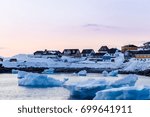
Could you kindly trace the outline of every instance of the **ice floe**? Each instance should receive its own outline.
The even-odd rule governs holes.
[[[22,71],[18,71],[18,76],[16,76],[20,79],[24,78],[28,73],[29,72]]]
[[[25,75],[25,78],[21,79],[20,78],[18,82],[19,86],[32,87],[38,87],[42,88],[49,87],[59,87],[63,86],[63,84],[69,79],[64,79],[64,81],[60,81],[53,78],[48,77],[47,75],[43,75],[36,73],[27,73],[29,74]]]
[[[141,88],[135,87],[120,87],[122,88],[117,88],[109,89],[97,92],[95,98],[94,96],[94,100],[149,100],[150,98],[150,87],[145,87]]]
[[[41,73],[46,74],[53,74],[55,70],[54,68],[48,68],[50,69],[46,69]]]
[[[127,76],[126,77],[116,81],[112,83],[111,83],[109,87],[112,88],[110,87],[115,88],[126,86],[134,86],[137,80],[138,80],[138,76],[136,75],[131,74]]]
[[[95,94],[97,91],[104,90],[107,86],[109,83],[104,80],[100,80],[90,79],[89,80],[81,82],[75,83],[69,85],[63,86],[66,87],[69,91],[70,89],[71,94],[71,98],[80,99],[93,99],[95,95]]]
[[[102,74],[105,78],[106,77],[108,76],[108,72],[107,71],[103,71]]]
[[[78,72],[78,75],[81,76],[87,76],[87,71],[85,70],[80,70],[82,71]]]
[[[108,73],[110,74],[107,75],[111,76],[116,77],[118,76],[118,70],[114,70]]]

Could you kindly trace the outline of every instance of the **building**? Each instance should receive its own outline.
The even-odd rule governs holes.
[[[57,50],[46,50],[44,51],[36,51],[34,54],[35,57],[42,58],[42,57],[45,58],[57,58],[61,57],[61,52]]]
[[[81,53],[82,56],[85,57],[93,56],[95,53],[96,52],[92,49],[83,49]]]
[[[103,61],[103,55],[104,57],[105,53],[95,53],[95,54],[87,59],[90,61],[95,61],[93,62]]]
[[[103,46],[97,51],[100,53],[108,53],[109,48],[107,46]]]
[[[11,62],[17,62],[17,59],[16,58],[12,58],[8,61]]]
[[[135,58],[138,59],[150,59],[150,50],[144,50],[142,51],[137,51],[135,54]]]
[[[107,53],[102,57],[103,59],[103,61],[110,61],[112,57],[111,56],[109,53]]]
[[[121,49],[121,50],[123,53],[127,51],[137,50],[139,48],[137,46],[133,45],[124,45],[126,46],[122,46]]]
[[[146,44],[145,42],[143,48],[146,50],[150,50],[150,42],[146,42]]]
[[[116,57],[115,53],[121,51],[116,48],[112,48],[108,50],[108,52],[112,58],[115,58]]]
[[[79,49],[64,49],[63,54],[64,56],[77,57],[81,57],[81,54]]]

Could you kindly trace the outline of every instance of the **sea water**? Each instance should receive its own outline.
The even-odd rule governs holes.
[[[17,75],[15,74],[0,74],[0,99],[3,100],[66,100],[70,99],[70,94],[69,90],[66,89],[62,87],[44,88],[30,88],[18,86],[18,82]],[[103,77],[103,75],[96,73],[90,73],[86,75],[88,76],[79,76],[75,74],[67,74],[62,73],[58,74],[52,74],[48,76],[64,81],[64,78],[68,78],[67,84],[71,83],[84,81],[90,79],[104,79],[108,81],[113,82],[126,76],[128,75],[120,75],[117,77]],[[138,86],[144,86],[142,85],[150,86],[150,77],[143,76],[139,76],[138,75],[139,79],[136,84]]]

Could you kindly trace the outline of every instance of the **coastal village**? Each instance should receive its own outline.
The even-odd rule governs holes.
[[[149,86],[150,66],[150,42],[148,42],[139,47],[131,44],[122,46],[121,50],[114,48],[109,48],[106,46],[101,46],[97,53],[92,49],[84,49],[81,51],[78,49],[66,49],[62,52],[54,50],[49,50],[37,51],[32,54],[27,55],[23,54],[16,55],[10,58],[1,58],[0,67],[0,73],[11,74],[16,80],[14,86],[18,85],[17,89],[18,88],[25,87],[26,90],[31,90],[34,88],[38,89],[38,90],[42,88],[42,93],[44,88],[49,90],[51,95],[51,90],[55,87],[59,91],[59,87],[68,92],[67,95],[67,99],[92,100],[106,100],[110,99],[115,100],[125,100],[132,99],[137,100],[150,99],[150,89],[147,85]],[[60,94],[60,97],[65,94]]]
[[[121,50],[120,50],[116,48],[108,48],[107,46],[103,46],[96,52],[92,49],[84,49],[81,51],[78,49],[63,49],[65,50],[61,53],[60,51],[53,50],[37,51],[34,54],[35,57],[40,58],[44,57],[45,58],[59,58],[63,56],[67,56],[75,58],[84,57],[85,57],[91,61],[96,61],[94,62],[101,61],[109,61],[113,62],[115,57],[118,56],[114,53],[119,52],[124,53],[125,61],[129,61],[131,58],[135,58],[137,60],[146,60],[150,59],[150,42],[146,42],[148,43],[144,43],[143,46],[138,47],[138,46],[130,44],[128,45],[122,46]]]
[[[150,75],[149,71],[150,69],[150,63],[149,65],[150,59],[150,42],[145,42],[142,46],[138,47],[138,46],[132,44],[126,45],[121,47],[121,50],[120,50],[116,48],[109,48],[109,47],[105,45],[100,47],[99,51],[94,51],[94,49],[83,49],[82,51],[78,49],[64,49],[62,53],[58,50],[50,50],[44,49],[46,50],[37,51],[32,54],[28,54],[28,55],[24,54],[20,54],[9,58],[0,57],[0,72],[3,73],[10,72],[13,70],[11,69],[16,69],[28,71],[42,72],[44,69],[53,68],[54,68],[56,72],[77,72],[84,69],[88,71],[89,72],[101,72],[104,70],[108,70],[106,71],[118,69],[120,73],[134,73],[144,75]]]

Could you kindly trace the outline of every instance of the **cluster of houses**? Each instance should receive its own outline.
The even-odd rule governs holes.
[[[122,46],[121,50],[120,50],[116,48],[108,48],[107,46],[103,46],[96,52],[92,49],[84,49],[81,51],[78,49],[64,49],[63,52],[61,52],[57,50],[51,50],[37,51],[34,53],[34,57],[43,58],[41,57],[50,58],[61,58],[62,56],[66,56],[74,58],[86,57],[88,60],[93,61],[114,61],[114,57],[115,59],[118,55],[117,56],[116,52],[122,52],[124,55],[126,61],[127,59],[127,61],[132,58],[134,58],[138,60],[146,59],[150,59],[150,42],[146,42],[148,43],[144,43],[143,46],[138,47],[138,46],[130,44],[128,45]]]
[[[114,58],[116,57],[115,53],[118,51],[121,51],[116,48],[111,48],[110,50],[107,46],[103,46],[97,51],[99,52],[96,52],[92,49],[84,49],[81,51],[78,49],[64,49],[62,53],[60,51],[56,50],[52,50],[36,51],[34,54],[34,56],[40,58],[38,57],[42,58],[40,57],[47,58],[59,58],[63,56],[69,56],[67,57],[77,58],[84,57],[90,60],[91,61],[114,61],[113,57]]]
[[[78,49],[64,49],[63,52],[61,52],[57,50],[50,50],[38,51],[34,52],[33,56],[36,58],[46,58],[59,59],[63,56],[65,56],[73,58],[77,58],[86,57],[84,58],[90,61],[96,61],[94,62],[101,61],[109,61],[114,62],[116,57],[119,56],[118,53],[119,52],[123,54],[124,54],[125,61],[129,61],[132,57],[133,58],[136,60],[150,60],[150,42],[146,42],[148,43],[144,43],[143,46],[138,47],[138,46],[132,44],[126,45],[121,47],[121,50],[120,50],[116,48],[108,48],[107,46],[103,46],[96,52],[92,49],[84,49],[81,51]],[[13,62],[17,62],[17,60],[16,58],[12,58],[8,61]],[[3,58],[1,56],[0,58],[0,62],[3,62]]]
[[[146,42],[148,43],[144,43],[143,46],[137,47],[139,46],[133,45],[127,45],[122,47],[122,51],[124,54],[125,60],[130,60],[128,59],[135,58],[137,60],[149,60],[150,58],[150,42]]]

